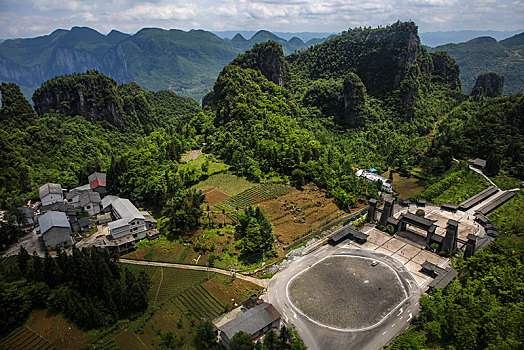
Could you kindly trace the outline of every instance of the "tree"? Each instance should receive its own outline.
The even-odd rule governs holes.
[[[488,157],[486,161],[485,172],[488,176],[495,176],[499,173],[501,164],[501,156],[498,154],[491,153]]]
[[[217,345],[217,339],[212,322],[207,320],[197,325],[196,331],[195,342],[195,346],[198,350],[202,350],[211,349]]]
[[[254,350],[255,348],[255,344],[253,343],[251,335],[247,333],[241,331],[241,332],[236,333],[231,340],[229,344],[230,346],[230,350]]]

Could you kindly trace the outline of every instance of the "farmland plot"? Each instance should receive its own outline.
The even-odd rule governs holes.
[[[0,344],[0,348],[5,349],[36,349],[40,350],[55,349],[55,347],[48,341],[36,333],[32,331],[26,327],[22,327],[17,330],[13,331],[8,337],[4,338]]]

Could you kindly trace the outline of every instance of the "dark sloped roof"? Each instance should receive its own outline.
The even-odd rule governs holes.
[[[480,214],[486,215],[501,205],[512,198],[516,195],[516,193],[511,191],[508,191],[493,200],[480,208],[479,208],[477,212],[482,213]]]
[[[486,189],[472,197],[463,202],[459,204],[459,208],[468,210],[469,209],[476,205],[497,192],[498,192],[498,188],[495,186],[491,186]]]
[[[90,225],[90,223],[91,223],[89,218],[86,217],[78,219],[78,224],[79,222],[80,227],[86,227]]]
[[[459,224],[459,222],[453,219],[449,219],[447,223],[450,226],[458,226]]]
[[[456,210],[458,209],[458,205],[456,205],[448,203],[442,203],[441,206],[441,208],[445,209]]]
[[[446,269],[444,273],[439,273],[438,275],[429,285],[430,288],[437,288],[441,289],[447,286],[458,274],[458,273],[455,269],[451,268],[450,267],[447,271]]]
[[[345,226],[344,226],[339,230],[334,233],[330,236],[330,240],[331,240],[337,243],[342,240],[349,236],[352,236],[358,239],[364,240],[367,239],[368,235],[358,230],[352,225],[347,225]]]
[[[417,215],[409,212],[408,212],[401,215],[400,220],[409,224],[413,224],[425,227],[427,229],[428,229],[437,221],[435,220],[431,220]]]
[[[237,333],[241,331],[253,335],[276,320],[280,319],[281,317],[280,313],[269,303],[264,302],[258,305],[257,305],[219,328],[230,339]]]

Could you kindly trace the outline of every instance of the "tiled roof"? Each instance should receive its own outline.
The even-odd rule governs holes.
[[[40,230],[42,234],[46,233],[50,229],[53,227],[65,227],[70,228],[69,222],[65,213],[53,211],[50,211],[40,216],[39,220]]]

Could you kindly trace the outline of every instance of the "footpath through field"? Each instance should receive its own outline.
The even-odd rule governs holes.
[[[194,270],[215,272],[221,274],[225,275],[229,275],[232,273],[228,270],[225,270],[213,267],[202,266],[194,265],[189,265],[173,263],[159,262],[148,261],[128,259],[120,259],[119,262],[123,263],[141,265],[163,267],[169,267],[174,268]],[[263,287],[267,287],[269,283],[269,279],[259,279],[241,274],[237,272],[235,277],[242,280],[250,282]]]

